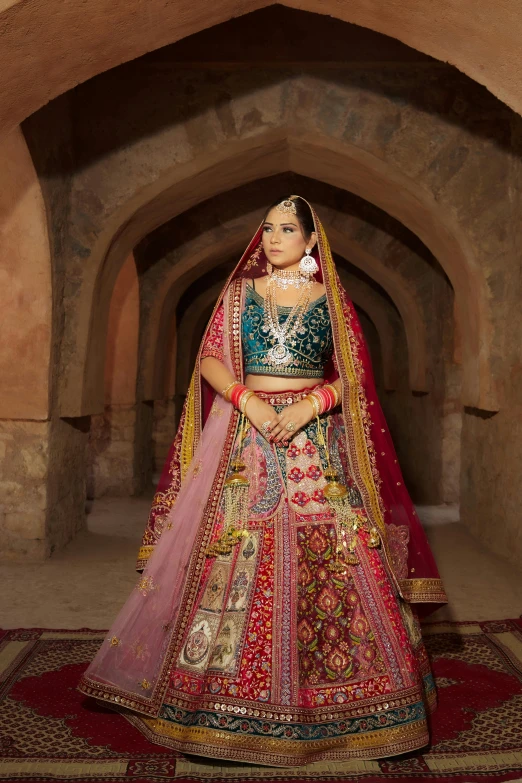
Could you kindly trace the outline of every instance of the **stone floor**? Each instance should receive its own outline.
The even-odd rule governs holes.
[[[3,565],[1,571],[0,628],[35,627],[62,629],[107,629],[135,584],[137,576],[134,570],[135,558],[148,513],[151,496],[141,498],[102,498],[95,502],[88,516],[88,529],[82,533],[65,549],[44,563],[24,566],[12,564]],[[522,612],[522,582],[520,570],[490,552],[472,537],[459,521],[456,506],[418,507],[418,513],[424,523],[450,599],[449,605],[432,615],[432,619],[471,620],[501,619],[519,617]]]

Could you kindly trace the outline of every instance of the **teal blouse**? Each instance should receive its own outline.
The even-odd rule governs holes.
[[[302,334],[297,333],[287,344],[291,357],[289,364],[276,366],[268,362],[266,354],[277,343],[264,329],[264,298],[248,283],[246,289],[245,307],[242,317],[242,342],[245,374],[258,374],[297,377],[322,377],[324,373],[324,366],[333,353],[333,339],[330,319],[325,294],[310,303],[303,317]],[[284,322],[292,308],[278,305],[279,323]]]

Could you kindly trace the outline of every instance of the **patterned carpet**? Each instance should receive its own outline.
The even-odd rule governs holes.
[[[0,631],[0,780],[33,781],[37,780],[138,782],[246,780],[280,781],[351,780],[379,783],[396,780],[402,783],[420,783],[433,780],[441,783],[522,780],[522,621],[509,620],[496,622],[426,623],[423,630],[439,690],[439,708],[433,718],[431,748],[425,752],[385,760],[318,763],[294,770],[229,764],[177,757],[169,750],[151,744],[122,717],[93,703],[76,691],[75,684],[104,637],[104,631],[24,630]]]

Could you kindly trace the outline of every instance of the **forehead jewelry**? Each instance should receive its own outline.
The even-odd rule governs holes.
[[[296,206],[294,202],[290,199],[286,199],[279,203],[276,207],[277,210],[284,214],[292,214],[296,215],[297,213]]]

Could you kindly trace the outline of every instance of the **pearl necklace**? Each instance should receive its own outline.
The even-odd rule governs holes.
[[[296,333],[303,333],[302,323],[304,314],[308,307],[311,297],[313,281],[308,278],[298,286],[301,290],[298,300],[291,310],[285,321],[281,324],[279,320],[275,290],[277,279],[275,275],[271,275],[267,283],[264,305],[264,323],[262,330],[272,336],[276,343],[266,354],[269,363],[275,366],[288,365],[292,359],[290,351],[286,343],[292,339]]]

